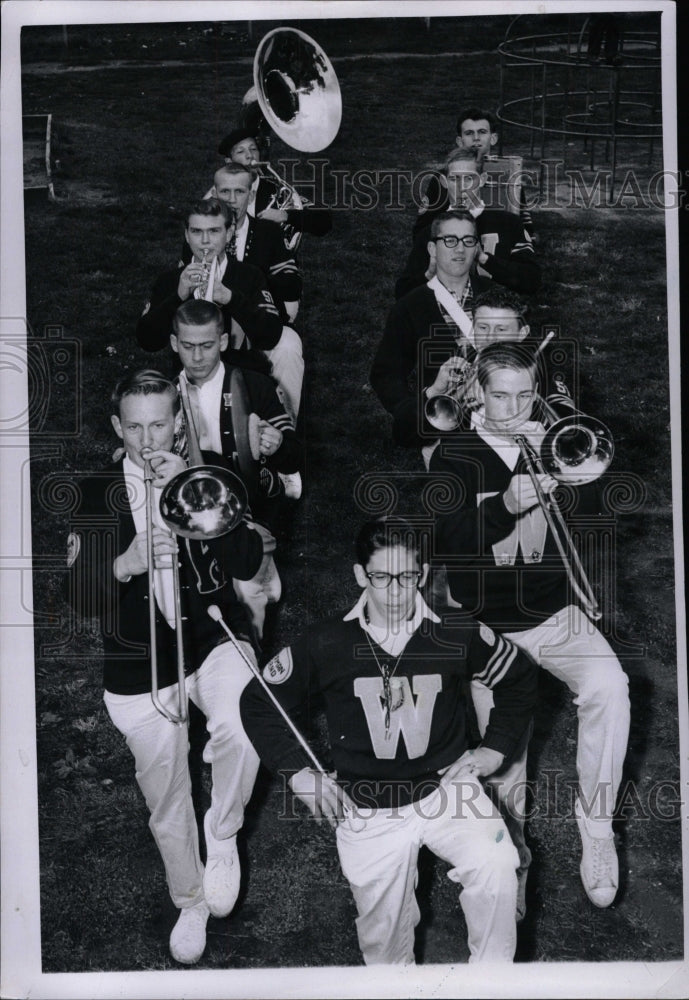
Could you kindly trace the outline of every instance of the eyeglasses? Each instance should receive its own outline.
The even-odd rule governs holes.
[[[445,247],[449,249],[453,249],[457,247],[459,243],[462,243],[465,248],[474,248],[479,242],[478,237],[469,235],[461,237],[454,235],[444,235],[435,237],[433,241],[436,242],[440,241],[444,243]]]
[[[379,589],[384,589],[390,586],[393,580],[397,581],[399,586],[403,588],[409,588],[416,586],[421,576],[420,571],[406,571],[396,574],[379,571],[374,572],[366,572],[365,574],[374,588]]]

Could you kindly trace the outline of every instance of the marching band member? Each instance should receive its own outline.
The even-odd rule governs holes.
[[[173,450],[180,401],[174,385],[157,371],[141,370],[126,375],[114,390],[112,424],[124,447],[124,457],[113,467],[82,482],[79,522],[67,543],[71,568],[70,599],[78,615],[99,618],[103,637],[105,704],[113,724],[123,734],[135,760],[136,778],[150,812],[149,825],[162,858],[171,899],[181,911],[168,942],[175,961],[194,965],[204,953],[208,914],[223,917],[233,909],[241,883],[236,839],[260,764],[239,717],[239,695],[252,674],[232,645],[218,642],[217,628],[205,611],[210,604],[219,604],[248,657],[254,658],[247,615],[234,592],[231,576],[246,580],[254,576],[262,560],[262,537],[243,521],[223,537],[202,541],[174,538],[158,514],[162,487],[187,465]],[[202,865],[189,771],[187,726],[172,723],[153,706],[149,645],[157,644],[159,700],[171,712],[179,699],[175,636],[176,622],[171,560],[179,558],[186,695],[205,714],[210,737],[203,757],[212,767],[211,805],[203,818],[207,857]],[[148,565],[144,465],[148,460],[153,470],[153,566]],[[155,632],[149,634],[149,572],[155,579]]]
[[[481,171],[486,157],[490,157],[499,137],[497,118],[488,111],[475,107],[468,107],[458,114],[456,129],[456,145],[461,148],[476,150],[478,167]],[[448,194],[439,177],[432,176],[429,181],[423,203],[419,208],[419,213],[413,229],[414,235],[429,224],[424,216],[427,210],[446,211],[449,206]],[[520,185],[520,219],[528,235],[534,238],[532,216],[526,202],[524,187]]]
[[[229,214],[225,203],[215,199],[205,199],[195,203],[186,214],[185,240],[189,250],[190,263],[162,273],[155,282],[148,302],[137,324],[136,335],[141,347],[152,352],[168,346],[175,312],[182,302],[210,294],[214,302],[220,306],[232,348],[241,349],[249,347],[262,351],[272,367],[284,405],[296,426],[303,376],[303,362],[300,339],[291,328],[283,326],[278,309],[267,287],[266,280],[260,269],[226,254],[226,245],[230,239]],[[213,280],[211,293],[206,288],[211,275]]]
[[[278,498],[285,493],[284,480],[299,473],[303,460],[302,450],[290,419],[276,394],[273,381],[263,374],[241,369],[251,410],[259,419],[257,428],[260,459],[259,494],[249,498],[254,526],[262,535],[264,546],[264,561],[257,575],[250,580],[235,579],[235,590],[249,609],[258,638],[262,639],[266,604],[279,600],[281,593],[280,581],[272,553],[277,545],[271,530]],[[183,365],[179,378],[187,383],[190,402],[202,450],[221,454],[237,474],[241,476],[233,424],[232,375],[235,366],[222,360],[229,338],[223,327],[223,318],[220,308],[209,301],[189,299],[175,313],[170,344]]]
[[[443,625],[418,592],[428,573],[413,529],[398,518],[365,524],[357,538],[354,574],[362,593],[351,611],[320,624],[265,665],[263,676],[286,712],[308,711],[313,699],[323,698],[334,768],[332,777],[317,771],[255,678],[241,697],[242,721],[264,763],[274,772],[287,774],[291,789],[316,817],[323,816],[335,827],[339,859],[358,908],[357,932],[364,963],[413,964],[414,930],[420,916],[415,897],[418,851],[423,844],[449,865],[448,878],[463,887],[459,899],[467,923],[470,961],[511,962],[516,944],[516,870],[519,858],[499,813],[477,780],[500,768],[527,731],[536,697],[535,670],[528,657],[467,615],[457,615],[452,626]],[[495,702],[481,746],[468,749],[464,685],[472,677],[482,677],[491,687]]]
[[[283,225],[288,224],[292,231],[320,237],[326,235],[332,228],[332,214],[329,209],[311,206],[277,208],[270,203],[275,200],[277,182],[262,176],[257,171],[251,183],[251,193],[247,210],[251,216]],[[238,128],[229,133],[220,143],[218,151],[224,158],[226,164],[237,163],[252,167],[261,159],[255,131],[249,128]],[[217,194],[213,187],[208,195]]]
[[[302,278],[293,253],[286,248],[281,229],[273,223],[252,217],[248,212],[253,170],[241,164],[230,163],[216,171],[213,188],[216,197],[232,211],[235,221],[226,250],[229,255],[258,267],[263,272],[274,300],[279,308],[283,323],[292,322],[298,311],[302,290]],[[189,249],[185,245],[181,259],[186,262],[189,257]]]
[[[440,182],[447,188],[450,208],[465,208],[476,218],[481,247],[476,263],[477,272],[519,293],[531,293],[537,291],[540,284],[540,268],[535,259],[531,238],[517,216],[505,210],[486,207],[479,195],[486,177],[480,172],[476,150],[453,147],[446,159]],[[417,232],[412,250],[404,270],[396,285],[396,298],[400,297],[430,276],[429,269],[430,260],[427,247],[427,228],[442,209],[428,210],[423,216],[424,224]]]
[[[607,907],[614,901],[618,886],[618,862],[611,823],[626,750],[629,725],[628,681],[613,650],[580,605],[561,560],[556,543],[514,434],[523,435],[537,452],[545,429],[531,417],[536,393],[536,362],[533,351],[521,344],[497,342],[482,349],[477,362],[478,393],[482,407],[472,415],[471,430],[444,438],[430,459],[430,472],[457,478],[460,499],[453,511],[436,516],[436,550],[445,561],[452,600],[530,655],[540,666],[567,684],[575,696],[579,723],[577,766],[579,782],[576,817],[582,844],[581,877],[587,895],[596,906]],[[496,783],[498,793],[513,813],[512,835],[520,853],[520,867],[525,870],[531,857],[523,838],[523,809],[526,756]],[[578,511],[593,514],[596,492],[592,483],[577,489]],[[479,719],[485,721],[491,695],[474,684],[473,693]],[[544,473],[536,477],[546,495],[557,486],[555,479]]]
[[[427,240],[428,254],[435,267],[435,275],[423,285],[413,289],[395,303],[389,312],[384,333],[373,362],[370,374],[371,385],[385,408],[393,417],[393,441],[404,446],[428,449],[437,438],[437,430],[426,421],[424,415],[425,400],[441,375],[450,374],[442,365],[449,359],[458,356],[457,344],[465,344],[473,356],[473,313],[476,297],[491,286],[491,281],[473,274],[475,260],[480,252],[475,219],[465,210],[443,213],[434,220]],[[417,384],[410,388],[410,380]]]

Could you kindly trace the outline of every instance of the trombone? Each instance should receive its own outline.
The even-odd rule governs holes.
[[[545,398],[537,397],[549,422],[538,452],[523,434],[512,435],[518,447],[548,526],[552,533],[569,581],[588,615],[594,620],[600,620],[602,613],[558,504],[545,493],[537,477],[545,473],[563,485],[578,486],[595,481],[609,466],[613,458],[614,444],[610,431],[601,421],[577,411],[569,395],[558,393]]]
[[[204,464],[190,408],[186,383],[180,378],[180,394],[187,439],[189,467],[179,473],[166,484],[161,493],[159,507],[162,520],[174,535],[194,540],[206,540],[222,536],[240,525],[248,506],[248,497],[243,483],[237,475],[219,466]],[[178,556],[173,554],[173,590],[175,621],[178,695],[178,714],[165,708],[159,697],[158,676],[153,538],[153,470],[150,460],[144,458],[147,547],[149,620],[151,652],[151,699],[156,710],[173,724],[184,725],[188,719]]]
[[[559,483],[575,487],[593,482],[607,470],[613,458],[614,444],[611,433],[604,422],[577,411],[570,396],[561,392],[546,397],[536,396],[536,401],[543,409],[546,432],[537,451],[523,433],[511,435],[519,450],[549,528],[552,533],[569,581],[592,620],[600,620],[602,614],[558,504],[546,495],[538,479],[538,475],[548,474]],[[467,377],[453,393],[431,398],[427,402],[426,416],[431,424],[441,430],[456,430],[467,407],[476,402],[470,398],[476,377],[476,362]],[[436,404],[437,410],[429,415],[429,404]]]

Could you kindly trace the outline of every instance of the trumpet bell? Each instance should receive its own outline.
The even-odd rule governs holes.
[[[606,425],[596,418],[578,413],[558,420],[549,427],[541,445],[540,454],[544,470],[560,482],[573,486],[579,486],[592,482],[604,473],[611,463],[614,452],[614,445],[612,437]]]
[[[336,74],[325,52],[312,38],[300,30],[289,28],[278,28],[266,34],[255,52],[253,73],[256,98],[267,123],[287,145],[301,152],[316,152],[325,148],[335,139],[341,123],[342,105],[340,90]]]
[[[184,470],[168,482],[160,495],[160,510],[162,519],[174,534],[191,539],[200,540],[216,538],[231,531],[239,525],[243,518],[248,505],[247,491],[240,478],[233,473],[218,466],[201,465]]]
[[[463,411],[462,407],[456,397],[446,394],[442,394],[428,399],[425,405],[425,415],[428,422],[432,427],[442,432],[449,432],[455,430],[459,427]]]

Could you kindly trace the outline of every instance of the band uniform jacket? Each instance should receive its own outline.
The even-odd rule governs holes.
[[[292,252],[285,247],[283,229],[276,223],[248,216],[248,229],[243,258],[241,264],[254,266],[262,272],[272,297],[279,311],[282,323],[288,323],[284,302],[299,301],[302,294],[302,277]],[[186,241],[182,249],[182,260],[186,266],[191,260],[192,254]],[[226,247],[228,260],[232,259],[232,241]]]
[[[271,377],[242,368],[241,372],[246,386],[250,411],[261,419],[269,422],[283,434],[281,445],[273,455],[261,458],[260,481],[260,496],[250,498],[253,517],[261,519],[265,513],[261,500],[278,495],[281,489],[278,473],[290,474],[301,471],[303,463],[303,448],[293,428],[292,422],[285,410],[275,390],[275,383]],[[221,405],[219,416],[223,456],[237,474],[241,475],[237,458],[237,449],[232,418],[231,376],[235,366],[225,363],[223,381]]]
[[[449,323],[432,290],[425,284],[412,290],[393,305],[388,315],[384,333],[376,352],[370,372],[371,385],[384,407],[393,417],[393,440],[399,445],[419,448],[437,439],[439,432],[429,424],[424,415],[425,400],[424,389],[433,383],[441,364],[453,355],[457,340],[463,336],[455,324]],[[470,280],[473,300],[490,286],[490,279],[472,276]]]
[[[392,675],[392,707],[389,731],[385,729],[384,689],[379,663],[393,669],[396,660],[373,642],[370,647],[358,619],[331,619],[313,627],[307,636],[283,650],[263,668],[263,676],[287,714],[300,722],[322,703],[325,713],[334,770],[340,783],[359,806],[403,805],[429,794],[440,783],[439,771],[451,765],[468,749],[467,724],[467,684],[474,677],[493,689],[494,705],[482,744],[509,756],[525,732],[535,706],[538,674],[530,659],[513,644],[459,611],[450,625],[426,619],[409,640]],[[263,762],[272,772],[294,772],[313,765],[255,678],[243,692],[240,703],[243,725]]]
[[[531,239],[519,217],[504,210],[485,208],[476,219],[477,229],[483,251],[489,256],[485,263],[476,266],[477,272],[518,293],[529,294],[537,291],[541,281],[540,267],[536,260]],[[398,299],[412,289],[427,280],[425,274],[430,262],[427,246],[430,236],[430,229],[426,226],[416,235],[412,249],[404,269],[396,284],[395,295]],[[439,214],[429,212],[424,218],[433,217]]]
[[[287,223],[295,231],[319,237],[325,235],[332,230],[332,212],[326,208],[307,205],[301,208],[286,207]],[[257,188],[253,211],[255,216],[259,216],[262,211],[269,207],[276,193],[276,183],[261,177]]]
[[[73,514],[69,542],[68,601],[81,619],[99,618],[103,642],[104,686],[111,693],[133,695],[151,691],[148,572],[134,576],[127,582],[118,582],[113,572],[113,561],[128,548],[136,533],[121,460],[100,474],[91,475],[80,482],[79,505]],[[220,626],[207,615],[207,608],[216,603],[236,637],[251,641],[247,612],[234,593],[232,578],[251,579],[259,569],[263,554],[262,536],[242,521],[234,530],[216,539],[201,541],[178,538],[180,562],[179,573],[186,673],[198,670],[211,649],[227,639]],[[159,689],[177,683],[176,632],[162,615],[156,601],[156,625]]]
[[[434,217],[439,214],[450,210],[448,190],[441,182],[439,174],[430,177],[424,193],[424,202],[418,213],[412,232],[412,240],[421,231],[429,227]],[[523,183],[520,187],[520,205],[519,218],[529,236],[533,237],[534,231],[532,215],[527,202],[527,196]]]
[[[225,323],[225,331],[232,334],[231,341],[234,347],[244,342],[241,332],[250,340],[252,349],[267,351],[275,347],[282,334],[282,319],[261,270],[247,263],[228,258],[228,262],[222,282],[233,293],[230,302],[221,308]],[[180,274],[192,256],[186,244],[188,254],[184,264],[161,274],[156,280],[151,292],[150,299],[137,323],[136,335],[139,345],[146,351],[158,351],[168,346],[174,314],[183,301],[177,293]]]
[[[503,497],[513,476],[528,473],[520,455],[513,470],[474,427],[467,431],[445,436],[430,458],[431,476],[443,477],[446,489],[456,496],[456,503],[446,503],[446,512],[435,516],[435,553],[445,563],[451,596],[465,611],[501,631],[511,632],[532,628],[577,599],[571,588],[554,538],[541,508],[537,506],[524,514],[514,515],[507,510]],[[598,487],[595,482],[568,491],[568,517],[576,515],[587,530],[595,530],[595,521],[600,511]]]

